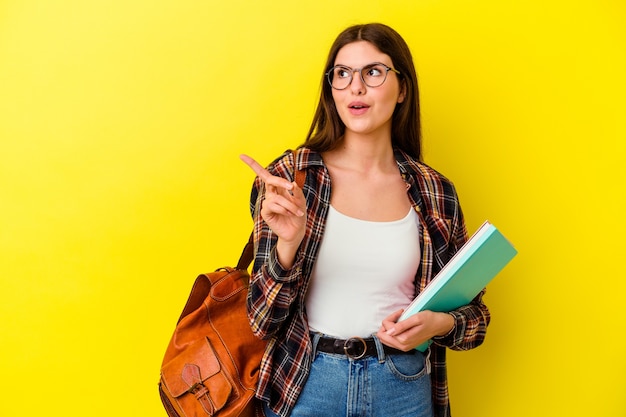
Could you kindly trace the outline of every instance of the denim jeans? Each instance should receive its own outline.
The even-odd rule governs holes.
[[[433,411],[431,398],[430,367],[428,359],[419,350],[409,354],[393,354],[387,356],[384,352],[380,341],[375,338],[379,357],[370,357],[354,360],[344,355],[319,352],[314,352],[320,334],[313,334],[314,359],[308,379],[290,417],[433,417]],[[266,405],[265,412],[267,417],[278,417]]]

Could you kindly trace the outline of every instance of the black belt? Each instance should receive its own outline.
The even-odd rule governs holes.
[[[373,356],[378,356],[376,345],[376,343],[373,338],[368,338],[354,337],[347,339],[337,339],[325,337],[320,337],[317,344],[316,350],[320,352],[339,354],[343,354],[352,359],[360,359]],[[394,354],[411,354],[415,353],[413,349],[407,352],[387,346],[383,344],[383,350],[387,355]]]

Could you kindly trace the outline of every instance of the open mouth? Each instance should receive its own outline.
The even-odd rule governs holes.
[[[360,102],[353,102],[348,105],[348,107],[351,109],[357,110],[361,110],[369,108],[370,106],[364,103]]]

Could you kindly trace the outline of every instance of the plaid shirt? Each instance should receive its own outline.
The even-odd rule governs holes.
[[[313,358],[305,307],[305,296],[323,235],[331,194],[331,181],[320,154],[302,147],[295,162],[292,151],[286,152],[267,167],[272,174],[293,180],[294,166],[306,172],[304,191],[307,202],[307,229],[293,266],[285,271],[278,261],[275,246],[277,238],[260,217],[260,204],[264,197],[264,184],[256,177],[250,200],[254,224],[255,257],[248,297],[248,312],[253,332],[258,336],[269,341],[261,366],[257,397],[268,403],[271,409],[285,417],[291,412],[306,381]],[[415,281],[415,294],[420,292],[468,238],[456,192],[451,182],[430,167],[414,160],[399,149],[394,153],[399,169],[407,185],[408,196],[419,217],[421,258]],[[436,338],[430,348],[431,373],[433,402],[436,417],[449,417],[450,413],[446,368],[446,347],[456,350],[466,350],[479,346],[484,339],[490,318],[488,309],[482,302],[483,291],[470,304],[451,312],[455,319],[455,327],[445,336]]]

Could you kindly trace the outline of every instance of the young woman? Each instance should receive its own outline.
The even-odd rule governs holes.
[[[446,373],[445,349],[466,350],[482,344],[490,316],[480,294],[468,305],[448,313],[424,311],[399,322],[403,309],[422,290],[468,238],[457,194],[451,182],[421,161],[418,85],[410,50],[399,34],[382,23],[352,26],[341,33],[331,47],[323,80],[321,97],[307,138],[296,154],[287,151],[265,169],[247,155],[241,157],[257,174],[251,197],[251,208],[255,225],[255,257],[248,300],[249,316],[254,333],[270,341],[261,365],[258,395],[268,416],[328,416],[441,417],[450,415]],[[307,174],[303,190],[294,181],[296,169]],[[413,349],[430,339],[434,343],[423,353]]]

